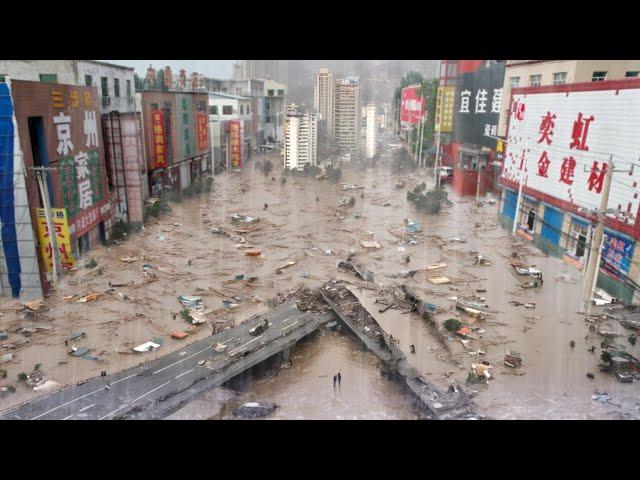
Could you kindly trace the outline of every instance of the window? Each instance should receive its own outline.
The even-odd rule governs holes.
[[[629,78],[633,78],[638,77],[640,72],[638,71],[628,71],[625,73],[625,77]]]
[[[455,77],[457,74],[457,64],[453,63],[451,63],[447,65],[447,72],[446,76],[449,77]]]
[[[213,105],[215,106],[209,106],[210,114],[213,115],[218,115],[218,106]]]
[[[108,81],[107,77],[101,77],[101,94],[103,97],[107,97],[109,96],[108,87]]]
[[[244,109],[243,105],[240,105],[240,113],[241,115],[244,114]]]
[[[572,221],[567,242],[567,252],[578,259],[584,257],[586,250],[586,244],[588,229],[588,225],[581,222]]]
[[[231,105],[225,105],[222,107],[222,111],[223,115],[231,115],[233,114]]]
[[[274,89],[269,89],[268,92],[268,96],[274,96]]]
[[[58,83],[57,76],[57,74],[39,74],[40,82],[45,83]]]
[[[131,89],[131,80],[126,79],[126,90],[127,98],[131,98],[132,94]]]
[[[87,74],[85,74],[85,85],[88,86],[92,86],[92,76]]]
[[[250,114],[251,112],[251,108],[249,104],[248,106],[247,104],[246,109],[247,114]]]
[[[279,96],[283,96],[284,94],[284,90],[282,89],[278,89],[278,94]]]
[[[271,118],[270,116],[266,116],[265,123],[270,124],[271,122]]]
[[[540,74],[538,75],[531,75],[530,78],[530,86],[533,87],[537,87],[541,85],[541,76]]]
[[[520,77],[510,77],[510,88],[517,88],[519,87],[519,83]]]
[[[592,80],[593,82],[597,82],[606,80],[607,71],[594,71],[592,76]]]
[[[116,97],[120,97],[119,79],[114,79],[114,96]]]
[[[5,75],[1,75],[0,73],[0,83],[4,83],[5,81]]]
[[[566,77],[567,73],[565,72],[558,72],[553,74],[553,85],[558,85],[565,84],[566,82]]]

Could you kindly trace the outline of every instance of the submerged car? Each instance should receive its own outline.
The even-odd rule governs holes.
[[[453,181],[453,168],[448,166],[444,166],[440,167],[440,179],[441,183],[449,183]]]
[[[242,405],[234,410],[233,415],[237,418],[248,418],[263,417],[270,414],[278,408],[278,405],[276,403],[268,402],[249,402]]]

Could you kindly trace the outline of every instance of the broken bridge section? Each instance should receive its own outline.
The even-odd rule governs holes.
[[[417,369],[411,366],[406,356],[397,346],[396,340],[384,332],[375,319],[362,305],[355,295],[343,284],[336,281],[332,281],[324,284],[321,288],[322,297],[341,320],[362,342],[382,360],[386,369],[400,376],[406,385],[420,401],[427,418],[443,420],[450,419],[477,419],[481,417],[475,413],[476,406],[468,394],[459,387],[454,387],[446,392],[424,378]]]

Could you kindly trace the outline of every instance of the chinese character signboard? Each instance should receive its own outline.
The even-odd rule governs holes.
[[[402,90],[401,101],[401,123],[404,125],[414,125],[419,123],[421,118],[425,112],[425,101],[418,94],[419,87],[415,86],[407,87]]]
[[[453,128],[453,115],[455,99],[455,86],[441,86],[438,88],[435,117],[435,131],[445,133],[451,133]]]
[[[166,151],[167,145],[166,138],[164,114],[163,110],[152,110],[151,115],[151,119],[153,154],[154,163],[153,168],[162,168],[167,167],[167,158]]]
[[[639,206],[638,189],[640,182],[640,169],[635,168],[629,169],[629,162],[640,159],[640,137],[637,132],[637,127],[640,123],[640,81],[635,88],[615,88],[602,84],[594,87],[589,84],[589,90],[578,90],[572,86],[543,87],[537,92],[516,88],[512,96],[504,166],[501,178],[507,181],[517,182],[520,169],[526,171],[527,187],[561,201],[588,209],[599,207],[605,176],[612,152],[619,163],[613,176],[608,207],[634,223]]]
[[[199,112],[197,115],[197,127],[198,145],[198,149],[201,151],[208,149],[208,117],[206,113]]]
[[[63,269],[69,269],[73,267],[74,263],[74,259],[71,252],[70,235],[65,208],[53,208],[51,211],[51,218],[56,237],[57,246],[61,263]],[[41,250],[42,258],[45,264],[46,271],[49,272],[53,270],[53,256],[52,247],[50,242],[48,225],[44,209],[37,207],[37,215],[39,239]]]
[[[229,121],[230,125],[229,129],[230,135],[230,150],[231,164],[232,168],[242,168],[242,143],[241,128],[240,121]]]
[[[464,73],[459,75],[453,117],[453,138],[454,142],[466,143],[495,149],[496,141],[493,137],[497,136],[497,131],[502,102],[502,90],[504,78],[504,63],[495,62],[483,66],[475,72]]]
[[[633,255],[634,247],[634,241],[626,237],[607,231],[604,237],[602,253],[602,269],[613,276],[624,280],[629,275],[629,271]]]

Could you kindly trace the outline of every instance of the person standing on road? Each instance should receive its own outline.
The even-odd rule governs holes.
[[[337,375],[338,385],[341,386],[341,374],[339,371]]]
[[[333,385],[335,389],[337,379],[337,375],[334,375],[333,378]]]

